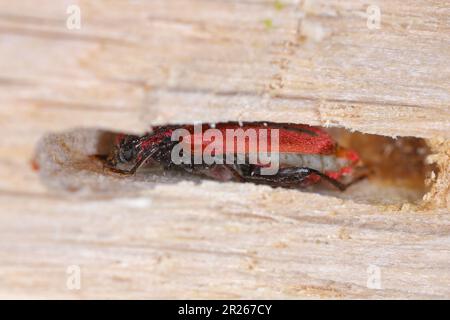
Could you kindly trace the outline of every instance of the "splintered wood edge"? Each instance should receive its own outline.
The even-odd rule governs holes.
[[[431,185],[431,189],[423,198],[421,205],[422,209],[430,209],[442,207],[450,210],[450,140],[440,139],[430,139],[425,141],[427,142],[434,154],[428,157],[429,162],[437,164],[439,171],[437,177],[433,172],[428,183]]]

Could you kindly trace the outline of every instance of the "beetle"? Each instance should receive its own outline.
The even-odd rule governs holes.
[[[323,180],[342,191],[352,184],[364,178],[366,174],[359,174],[364,167],[358,154],[353,150],[342,147],[325,131],[320,128],[303,124],[260,122],[247,122],[243,123],[229,122],[212,125],[206,124],[201,125],[201,133],[196,132],[194,125],[171,125],[155,127],[151,132],[141,136],[119,134],[116,139],[115,146],[106,159],[105,168],[113,172],[125,175],[134,175],[139,168],[148,163],[158,163],[163,165],[166,169],[177,168],[196,174],[201,174],[218,180],[248,182],[291,188],[301,188],[313,185]],[[276,173],[269,175],[261,174],[266,164],[258,163],[247,163],[239,161],[239,156],[247,160],[252,153],[260,150],[251,149],[247,139],[244,144],[245,150],[237,150],[236,145],[224,142],[219,144],[214,156],[219,157],[231,156],[234,160],[230,163],[196,163],[192,161],[188,163],[175,163],[172,158],[172,150],[180,141],[173,141],[172,136],[176,129],[185,129],[183,138],[187,138],[189,146],[193,151],[198,146],[202,151],[212,142],[205,137],[203,132],[211,128],[225,134],[227,130],[251,129],[260,134],[263,129],[268,130],[270,136],[271,130],[277,129],[279,141],[277,153],[279,158],[279,168]],[[265,151],[271,151],[269,146]]]

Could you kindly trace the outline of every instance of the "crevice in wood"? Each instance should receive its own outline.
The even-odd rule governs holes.
[[[376,135],[353,132],[343,129],[336,128],[327,130],[339,143],[357,150],[365,163],[373,173],[364,181],[359,182],[344,192],[337,191],[323,186],[317,186],[298,190],[301,197],[314,193],[363,204],[386,206],[395,206],[399,209],[428,206],[438,202],[435,198],[443,195],[436,190],[435,184],[441,178],[439,169],[443,165],[432,163],[429,159],[436,150],[429,147],[429,143],[424,139],[409,137],[393,138]],[[111,150],[116,133],[92,129],[80,129],[61,133],[49,134],[40,141],[36,153],[36,159],[39,163],[40,176],[43,183],[54,190],[81,195],[100,195],[111,194],[116,195],[134,193],[163,184],[176,184],[183,181],[191,181],[197,184],[201,184],[204,178],[176,171],[169,171],[157,166],[148,166],[141,169],[133,176],[123,177],[104,170],[102,161],[91,156],[96,155],[107,155]]]

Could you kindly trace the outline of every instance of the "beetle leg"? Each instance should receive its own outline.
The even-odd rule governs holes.
[[[307,181],[306,179],[313,174],[314,174],[327,181],[340,190],[343,191],[352,184],[357,181],[353,181],[348,184],[344,184],[335,179],[334,179],[319,171],[311,168],[305,167],[290,167],[280,169],[277,174],[269,176],[270,175],[265,176],[260,174],[260,168],[256,168],[252,171],[250,176],[245,177],[246,181],[256,182],[268,184],[273,186],[294,187],[298,186],[300,182],[301,183]]]
[[[191,163],[187,165],[186,165],[185,169],[189,168],[190,173],[191,172],[195,171],[197,167],[204,168],[202,169],[209,168],[209,169],[216,168],[221,168],[226,170],[232,176],[232,180],[239,182],[243,182],[247,181],[245,177],[241,172],[243,171],[241,170],[240,169],[240,165],[236,164],[237,163],[231,164],[221,164],[215,163],[206,166],[204,165],[195,166],[194,163],[194,159],[192,159]]]
[[[243,170],[242,164],[238,164],[237,157],[237,155],[235,155],[234,158],[234,163],[232,164],[223,164],[223,168],[224,166],[231,174],[237,182],[244,182],[248,181],[246,176]]]

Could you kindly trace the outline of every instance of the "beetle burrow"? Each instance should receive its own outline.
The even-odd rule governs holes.
[[[117,136],[114,148],[106,158],[104,168],[112,172],[124,175],[134,175],[141,166],[151,163],[160,163],[166,170],[179,169],[195,174],[200,174],[221,181],[230,181],[249,182],[289,188],[304,188],[325,181],[342,191],[368,174],[356,151],[341,146],[322,128],[300,124],[264,122],[225,123],[194,125],[171,125],[154,127],[152,131],[141,136],[121,134]],[[269,174],[263,172],[269,167],[257,156],[264,153],[272,156],[277,155],[277,170]],[[194,159],[198,149],[202,155],[208,148],[215,161],[209,161]],[[181,156],[187,156],[188,161],[174,161],[174,150],[181,147]],[[214,140],[207,134],[208,130],[215,130]],[[261,145],[263,138],[270,140],[272,144]],[[183,132],[173,139],[174,133],[178,130]],[[229,135],[230,132],[239,132],[244,135]],[[243,137],[243,141],[235,143],[235,138]],[[271,139],[275,136],[276,131],[276,147]],[[252,143],[252,137],[256,137],[258,143]],[[248,161],[255,157],[256,161]],[[249,135],[250,130],[255,135]]]

